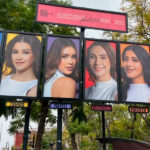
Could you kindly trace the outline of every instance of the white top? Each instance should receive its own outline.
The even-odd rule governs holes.
[[[150,87],[146,84],[130,84],[130,87],[127,93],[127,97],[126,101],[135,102],[140,102],[147,103],[150,97]]]
[[[51,97],[51,91],[53,83],[58,79],[58,78],[63,77],[65,76],[58,70],[56,70],[56,71],[52,78],[48,80],[49,81],[45,83],[44,86],[44,92],[43,97]]]
[[[32,89],[33,87],[37,85],[38,81],[37,79],[35,80],[24,82],[17,81],[10,79],[12,78],[10,77],[14,75],[8,75],[1,83],[0,88],[0,95],[15,96],[26,96],[28,91]]]
[[[95,85],[90,87],[85,90],[85,99],[103,100],[109,100],[114,101],[117,94],[117,83],[112,77],[109,81],[103,82],[95,82]]]

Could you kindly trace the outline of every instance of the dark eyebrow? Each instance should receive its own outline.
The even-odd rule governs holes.
[[[62,53],[62,55],[70,55],[68,54]]]
[[[132,57],[130,58],[134,58],[139,59],[137,57]]]
[[[98,55],[101,56],[109,56],[106,54],[100,54],[102,55]]]
[[[137,57],[132,57],[130,58],[134,58],[139,59]],[[124,56],[124,58],[127,57],[128,59],[128,56]]]
[[[27,50],[28,51],[32,51],[29,49],[23,49],[23,51]],[[17,49],[11,49],[14,50],[19,50]]]

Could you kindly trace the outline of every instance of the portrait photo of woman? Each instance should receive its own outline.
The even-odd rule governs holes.
[[[108,42],[98,41],[93,41],[93,42],[86,40],[86,48],[87,48],[85,66],[85,99],[88,100],[88,99],[93,100],[99,100],[116,101],[118,100],[117,91],[117,83],[116,64],[116,52],[112,45]],[[88,82],[90,82],[93,84],[88,85]],[[114,47],[116,46],[116,43],[113,43]],[[88,45],[90,46],[87,47],[87,44]]]
[[[4,60],[2,71],[1,81],[0,88],[0,95],[7,96],[20,96],[35,97],[37,96],[38,78],[40,71],[40,62],[41,48],[41,44],[42,36],[37,37],[34,35],[19,34],[13,33],[7,33],[7,37],[5,49]]]
[[[77,84],[79,81],[79,46],[80,41],[81,40],[72,38],[56,37],[50,37],[49,35],[47,45],[46,60],[45,79],[43,97],[66,98],[78,98],[79,96],[80,95],[76,92],[79,90],[79,86]]]
[[[140,46],[142,45],[128,44],[126,47],[124,43],[120,45],[122,46],[123,44],[124,47],[122,54],[122,77],[123,81],[122,86],[122,91],[123,101],[130,102],[139,102],[146,103],[150,102],[150,65],[149,50],[149,46],[144,46],[146,47]]]

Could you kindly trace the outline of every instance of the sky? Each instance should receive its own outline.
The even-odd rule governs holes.
[[[73,6],[82,7],[88,8],[101,10],[112,11],[117,12],[121,12],[120,8],[122,0],[72,0],[73,4]],[[85,37],[88,38],[102,38],[102,35],[101,35],[103,31],[90,29],[86,29],[85,32]]]
[[[122,0],[72,0],[73,4],[73,6],[82,7],[90,8],[95,9],[111,11],[120,12],[120,5]],[[11,121],[13,120],[9,117],[10,118],[6,121],[4,117],[1,117],[0,120],[0,133],[1,137],[0,144],[0,150],[1,150],[3,149],[1,148],[6,146],[6,142],[9,142],[9,145],[10,147],[14,145],[14,137],[9,135],[7,132],[8,128],[10,124],[10,120]],[[101,35],[102,31],[99,30],[87,29],[85,31],[85,37],[92,38],[99,38],[103,37]],[[33,123],[31,123],[32,128],[37,128],[37,124]],[[55,113],[56,115],[56,112]]]

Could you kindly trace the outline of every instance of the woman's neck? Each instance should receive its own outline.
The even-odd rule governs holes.
[[[132,79],[132,84],[146,84],[146,82],[145,82],[143,74],[137,77]]]
[[[110,74],[106,74],[106,75],[98,77],[96,77],[96,81],[98,82],[102,82],[109,81],[111,79],[111,75]]]
[[[32,68],[27,69],[29,70],[21,71],[16,71],[16,73],[10,78],[17,81],[20,81],[25,82],[34,80],[37,78],[35,76]]]

